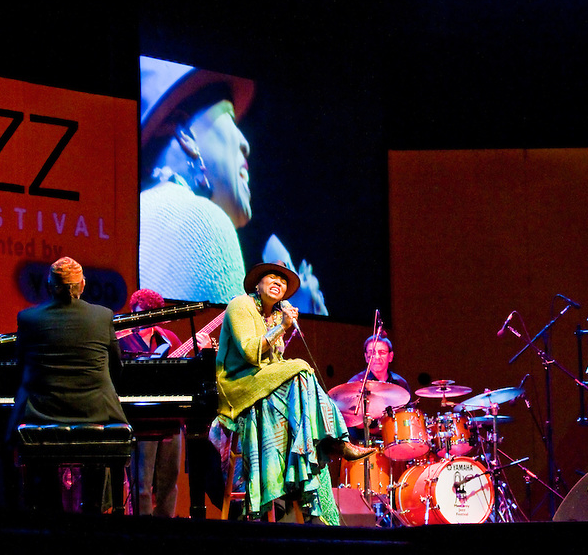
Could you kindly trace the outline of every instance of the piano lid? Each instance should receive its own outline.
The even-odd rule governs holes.
[[[116,331],[130,328],[147,326],[163,322],[176,320],[193,316],[198,312],[210,306],[208,301],[189,303],[177,305],[137,312],[114,315],[113,320],[114,326]],[[8,346],[16,341],[17,333],[7,333],[5,334],[0,334],[0,347],[4,345]]]
[[[114,326],[116,331],[135,327],[140,327],[147,326],[167,321],[176,320],[193,316],[198,312],[208,307],[209,303],[206,301],[201,302],[190,303],[179,305],[169,306],[157,309],[115,315],[113,319]]]

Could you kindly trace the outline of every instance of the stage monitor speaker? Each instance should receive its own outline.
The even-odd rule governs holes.
[[[553,521],[588,521],[588,474],[586,474],[576,483],[562,502],[554,515]]]
[[[359,490],[351,488],[333,488],[334,497],[340,513],[340,524],[343,526],[366,527],[374,527],[376,523],[376,517],[371,507],[367,503]]]

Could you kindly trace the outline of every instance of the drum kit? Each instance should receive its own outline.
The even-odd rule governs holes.
[[[439,380],[414,392],[417,397],[439,399],[442,410],[430,418],[415,407],[418,401],[408,404],[410,394],[399,385],[367,380],[362,394],[362,382],[344,383],[330,390],[329,394],[342,413],[349,427],[363,427],[365,443],[379,448],[369,459],[352,462],[342,461],[339,487],[358,488],[382,525],[416,526],[434,524],[482,523],[488,521],[514,521],[518,507],[501,478],[504,468],[522,463],[526,458],[500,466],[498,424],[510,421],[510,417],[498,414],[500,405],[520,397],[525,391],[520,387],[509,387],[485,392],[456,404],[451,399],[471,393],[471,388],[457,385],[451,380]],[[475,415],[476,410],[484,413]]]

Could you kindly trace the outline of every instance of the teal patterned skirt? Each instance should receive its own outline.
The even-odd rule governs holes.
[[[290,499],[297,499],[305,513],[320,518],[327,524],[339,525],[339,516],[332,492],[330,475],[328,467],[329,457],[319,442],[327,437],[348,441],[348,431],[342,415],[331,399],[319,385],[314,374],[302,371],[239,416],[236,422],[241,439],[247,498],[247,511],[254,517],[262,515],[272,508],[272,501],[285,496]]]

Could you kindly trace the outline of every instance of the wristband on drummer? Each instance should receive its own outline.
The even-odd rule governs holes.
[[[275,326],[267,331],[267,332],[264,336],[269,345],[273,346],[286,331],[280,323],[279,325]]]

